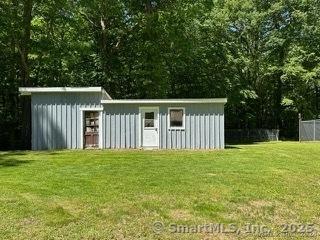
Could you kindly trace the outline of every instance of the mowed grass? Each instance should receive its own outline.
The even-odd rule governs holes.
[[[261,224],[277,229],[283,224],[300,224],[313,223],[320,226],[320,143],[279,142],[247,145],[236,145],[221,151],[148,151],[134,150],[130,151],[112,150],[17,152],[0,152],[0,227],[1,239],[204,239],[236,239],[235,235],[223,233],[173,233],[169,231],[170,224],[193,225],[216,223],[244,225],[248,223]],[[162,222],[164,227],[160,233],[153,232],[153,224],[158,221]],[[249,234],[249,238],[259,238]]]

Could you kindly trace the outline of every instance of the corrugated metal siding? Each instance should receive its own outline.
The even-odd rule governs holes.
[[[62,149],[67,148],[72,149],[81,148],[82,129],[81,128],[81,113],[80,108],[100,107],[101,94],[83,93],[34,93],[32,97],[31,109],[32,113],[32,149],[36,150],[49,149]]]
[[[219,149],[224,148],[224,104],[217,104],[159,104],[159,131],[160,137],[159,148],[166,149]],[[152,105],[122,104],[106,104],[102,119],[103,131],[103,148],[138,148],[140,141],[139,126],[140,122],[139,113],[139,107]],[[185,107],[186,114],[185,121],[185,129],[168,129],[168,107]]]
[[[32,95],[32,149],[36,150],[47,149],[62,149],[67,148],[72,149],[81,148],[81,139],[83,135],[81,127],[81,113],[80,108],[91,108],[102,107],[100,104],[101,94],[83,93],[38,93]],[[224,104],[158,104],[159,108],[159,148],[166,149],[217,149],[224,148]],[[146,104],[142,105],[134,104],[106,104],[102,113],[101,126],[103,148],[140,148],[140,126],[139,107],[146,106],[155,106]],[[168,107],[185,107],[185,129],[168,129]]]
[[[110,105],[105,105],[105,110],[103,113],[102,121],[103,129],[103,148],[138,148],[139,138],[139,106],[130,104],[112,104]]]
[[[160,106],[160,134],[161,132],[160,141],[160,148],[177,149],[181,149],[185,148],[190,149],[203,149],[224,148],[224,108],[223,104],[188,104],[180,105],[164,105]],[[168,129],[168,107],[185,107],[185,129]]]

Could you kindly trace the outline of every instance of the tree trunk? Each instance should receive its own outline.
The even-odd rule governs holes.
[[[145,4],[145,9],[146,13],[150,14],[152,11],[152,5],[151,0],[147,0]]]
[[[320,111],[320,102],[319,104],[320,100],[320,92],[319,88],[317,84],[315,84],[315,113],[319,113]]]
[[[29,49],[30,41],[31,24],[32,16],[32,12],[33,0],[25,0],[24,2],[23,17],[23,34],[21,38],[21,41],[18,47],[20,53],[21,61],[21,76],[22,84],[25,86],[31,86],[29,71],[28,58]]]
[[[30,80],[29,66],[28,62],[28,58],[30,43],[30,38],[31,26],[32,14],[33,0],[24,0],[23,5],[23,26],[21,40],[18,45],[18,49],[20,56],[20,67],[21,85],[29,88],[32,84]],[[22,128],[21,133],[22,147],[30,150],[31,144],[31,97],[21,97],[22,105]]]

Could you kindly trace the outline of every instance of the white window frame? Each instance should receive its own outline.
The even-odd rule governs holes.
[[[80,120],[81,118],[80,125],[80,144],[80,148],[83,149],[84,149],[84,112],[89,111],[94,111],[99,112],[99,149],[103,149],[103,145],[102,126],[102,121],[103,107],[96,107],[90,108],[90,107],[88,108],[80,108]]]
[[[185,107],[168,107],[168,118],[167,116],[168,128],[170,130],[176,130],[174,129],[184,130],[185,128]],[[170,111],[173,110],[183,110],[182,126],[181,127],[171,126],[170,123],[171,123],[170,118]]]

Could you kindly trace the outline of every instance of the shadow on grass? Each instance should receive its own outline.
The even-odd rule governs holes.
[[[0,167],[12,167],[19,166],[24,164],[31,163],[31,161],[29,160],[24,160],[8,159],[0,159]]]
[[[227,145],[226,144],[225,149],[241,149],[241,147],[233,145]]]
[[[59,149],[55,150],[52,151],[51,149],[50,151],[46,150],[40,151],[39,153],[47,155],[60,155],[61,154],[61,151],[65,150],[63,149]],[[56,152],[59,151],[60,151],[60,152]]]
[[[30,160],[15,159],[16,156],[22,156],[26,154],[23,152],[8,152],[0,154],[0,167],[13,167],[22,165],[27,164],[33,162]]]
[[[275,143],[278,141],[244,141],[240,142],[230,142],[226,143],[226,144],[225,148],[228,149],[242,149],[241,145],[257,145],[263,143],[271,142],[275,142]]]
[[[263,143],[274,142],[279,142],[277,141],[230,141],[226,142],[226,145],[230,146],[243,145],[255,145]]]

